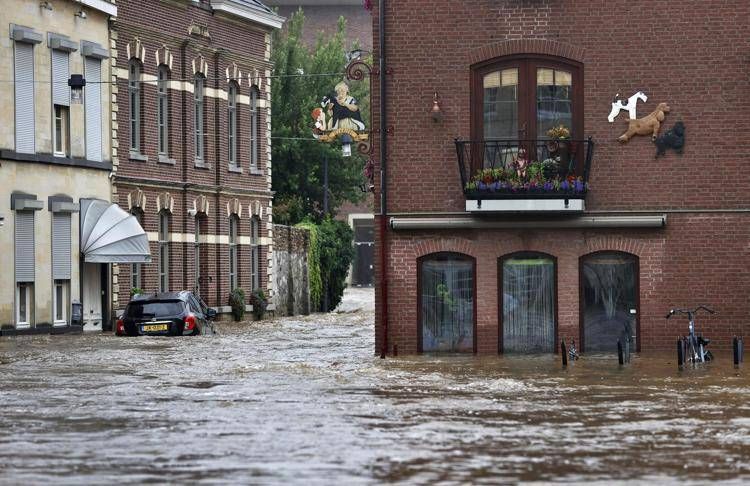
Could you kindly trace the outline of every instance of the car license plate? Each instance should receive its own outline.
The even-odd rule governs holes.
[[[145,332],[166,331],[168,330],[168,325],[166,324],[156,324],[154,325],[143,325],[142,327],[142,331]]]

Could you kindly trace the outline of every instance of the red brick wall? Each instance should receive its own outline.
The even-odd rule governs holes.
[[[720,2],[618,1],[603,3],[581,0],[447,1],[404,0],[387,2],[386,21],[387,63],[393,74],[387,75],[388,123],[394,130],[388,137],[388,213],[463,212],[465,200],[459,180],[453,138],[470,136],[470,65],[504,54],[543,53],[572,58],[583,63],[585,136],[592,136],[596,144],[586,205],[589,211],[669,212],[667,229],[629,232],[625,230],[483,231],[389,232],[388,300],[391,343],[406,352],[416,352],[416,258],[430,249],[462,250],[477,258],[479,352],[495,352],[497,340],[497,258],[515,249],[539,249],[558,257],[559,313],[560,337],[578,335],[578,258],[593,249],[619,249],[628,240],[641,260],[641,342],[643,349],[672,349],[674,338],[685,331],[686,322],[662,319],[669,307],[706,303],[718,308],[718,316],[699,320],[719,347],[728,347],[731,333],[750,333],[750,305],[745,295],[750,284],[747,261],[750,244],[748,197],[750,171],[745,170],[741,148],[747,144],[750,122],[743,114],[750,109],[750,78],[748,70],[750,3],[740,0]],[[626,97],[641,89],[650,97],[638,106],[638,117],[649,114],[660,101],[671,106],[662,131],[681,119],[687,127],[685,153],[654,160],[655,148],[648,137],[636,137],[623,146],[615,140],[627,128],[624,113],[612,125],[606,121],[615,92]],[[445,119],[437,124],[429,117],[433,93],[438,91]],[[382,337],[382,301],[376,291],[376,326],[378,351]],[[374,1],[373,22],[377,63],[378,1]],[[372,110],[377,113],[380,98],[376,81]]]
[[[170,219],[170,232],[186,235],[186,242],[172,241],[170,245],[170,290],[193,289],[195,285],[193,238],[196,219],[187,212],[199,196],[207,196],[210,204],[202,234],[227,237],[229,230],[227,203],[237,198],[241,205],[239,236],[250,237],[250,207],[262,206],[261,237],[269,237],[270,194],[267,122],[270,114],[269,80],[265,75],[271,67],[266,57],[266,35],[270,30],[252,22],[212,14],[206,6],[139,0],[129,0],[118,5],[117,34],[117,67],[127,70],[128,60],[126,46],[137,38],[146,49],[142,72],[155,77],[159,71],[154,52],[166,46],[174,57],[169,79],[192,84],[194,77],[192,61],[202,56],[208,64],[204,91],[217,90],[227,93],[229,86],[225,68],[238,67],[241,73],[238,95],[249,96],[251,88],[248,76],[257,70],[260,75],[260,98],[268,106],[259,108],[260,143],[258,171],[250,171],[250,112],[248,104],[237,104],[237,162],[243,173],[229,171],[228,104],[226,99],[204,96],[204,168],[194,163],[194,93],[180,89],[169,89],[169,156],[176,163],[168,164],[158,162],[157,133],[157,88],[155,83],[142,83],[141,88],[141,151],[148,161],[129,159],[129,108],[127,79],[118,78],[118,150],[119,164],[115,181],[116,189],[115,200],[127,210],[127,194],[139,188],[146,196],[144,230],[155,233],[158,228],[157,195],[167,192],[174,198],[174,206]],[[212,279],[201,287],[202,296],[210,306],[227,306],[229,290],[229,248],[227,244],[204,244],[201,274]],[[238,248],[238,271],[240,287],[248,294],[251,288],[250,245],[241,244]],[[142,266],[142,288],[148,292],[158,289],[158,244],[151,242],[153,263]],[[131,265],[120,265],[118,280],[120,309],[128,301]],[[267,260],[269,248],[261,247],[260,256],[261,288],[269,289]],[[188,34],[191,24],[208,29],[208,37]]]

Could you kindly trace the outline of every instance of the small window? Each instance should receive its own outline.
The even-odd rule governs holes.
[[[260,218],[254,215],[251,219],[251,262],[252,284],[252,290],[260,289],[260,255],[259,251],[260,239]]]
[[[160,65],[158,70],[157,101],[158,149],[159,154],[164,155],[168,155],[169,107],[169,89],[168,91],[169,76],[168,67],[164,65]]]
[[[169,215],[167,211],[161,211],[159,214],[159,231],[158,235],[159,241],[159,292],[169,292]]]
[[[236,215],[231,215],[229,222],[229,268],[230,290],[235,290],[238,286],[238,276],[237,272],[238,266],[238,257],[237,248],[238,226],[239,220]]]
[[[204,79],[202,75],[196,75],[194,82],[194,141],[195,153],[194,153],[196,161],[202,162],[204,158]]]
[[[140,153],[140,131],[141,125],[140,114],[141,110],[140,105],[140,64],[134,59],[129,62],[129,81],[128,86],[129,90],[130,140],[130,151],[137,154]]]
[[[135,264],[131,264],[131,289],[142,289],[142,264],[138,263],[133,263]],[[139,210],[134,208],[131,213],[134,215],[140,225],[143,226],[143,212]]]
[[[34,287],[33,283],[29,282],[18,282],[16,286],[16,328],[29,328],[33,322],[33,309]]]
[[[54,105],[54,128],[53,132],[54,152],[54,156],[65,157],[70,155],[69,148],[70,141],[69,124],[69,111],[68,106]]]
[[[53,306],[54,316],[53,320],[55,326],[67,325],[67,311],[69,304],[69,281],[65,280],[57,280],[54,282],[53,299]]]
[[[260,157],[260,127],[258,103],[259,95],[257,87],[253,87],[250,92],[250,139],[251,161],[251,168],[257,170]]]
[[[237,85],[233,82],[229,84],[228,101],[228,142],[229,162],[230,166],[237,167]]]
[[[200,255],[201,247],[200,239],[201,241],[201,222],[202,218],[197,215],[194,219],[195,230],[194,233],[194,242],[193,246],[194,254],[194,268],[195,290],[200,295],[201,277],[201,260]]]

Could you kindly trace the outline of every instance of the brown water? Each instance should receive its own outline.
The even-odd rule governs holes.
[[[0,483],[126,483],[165,482],[351,484],[390,482],[498,483],[523,480],[583,482],[638,481],[702,483],[710,479],[750,481],[750,368],[735,370],[727,353],[718,353],[718,360],[699,369],[678,372],[671,356],[635,357],[631,365],[620,369],[614,356],[587,356],[564,371],[555,356],[515,357],[427,356],[380,360],[374,357],[372,313],[282,319],[248,326],[220,325],[220,336],[196,338],[119,338],[108,335],[0,338]]]

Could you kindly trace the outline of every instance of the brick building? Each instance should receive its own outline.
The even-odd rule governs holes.
[[[154,263],[143,265],[118,265],[114,287],[121,309],[128,300],[132,287],[150,291],[190,289],[199,291],[207,304],[229,313],[228,296],[232,289],[273,291],[272,267],[270,122],[270,42],[272,30],[281,26],[283,19],[256,0],[165,1],[129,0],[120,2],[117,24],[117,89],[118,121],[116,130],[118,170],[115,179],[115,200],[139,218],[149,238]]]
[[[386,300],[376,291],[376,349],[412,353],[433,351],[500,352],[557,352],[561,339],[576,341],[584,351],[613,350],[623,330],[634,336],[639,351],[673,349],[675,338],[686,333],[686,321],[663,319],[668,308],[709,304],[719,313],[699,319],[699,325],[717,348],[729,348],[732,334],[749,334],[750,172],[745,169],[740,148],[747,144],[750,123],[744,115],[750,108],[748,65],[750,6],[746,1],[703,2],[633,1],[593,2],[573,0],[434,1],[388,1],[384,12],[386,120],[376,121],[386,127],[387,213],[376,215],[376,248],[385,240],[385,267],[376,249],[376,283],[387,286]],[[629,113],[623,110],[611,123],[608,118],[616,93],[625,99],[641,90],[648,99],[636,101],[638,119],[657,111],[660,102],[668,105],[659,133],[663,134],[681,120],[686,128],[683,154],[671,149],[658,159],[650,134],[621,143],[617,140],[628,128]],[[557,140],[549,129],[562,124],[571,132],[568,140]],[[378,113],[381,92],[376,81],[372,112]],[[378,1],[373,2],[374,33],[378,33]],[[437,92],[440,115],[432,117],[433,99]],[[382,49],[375,34],[375,65]]]

